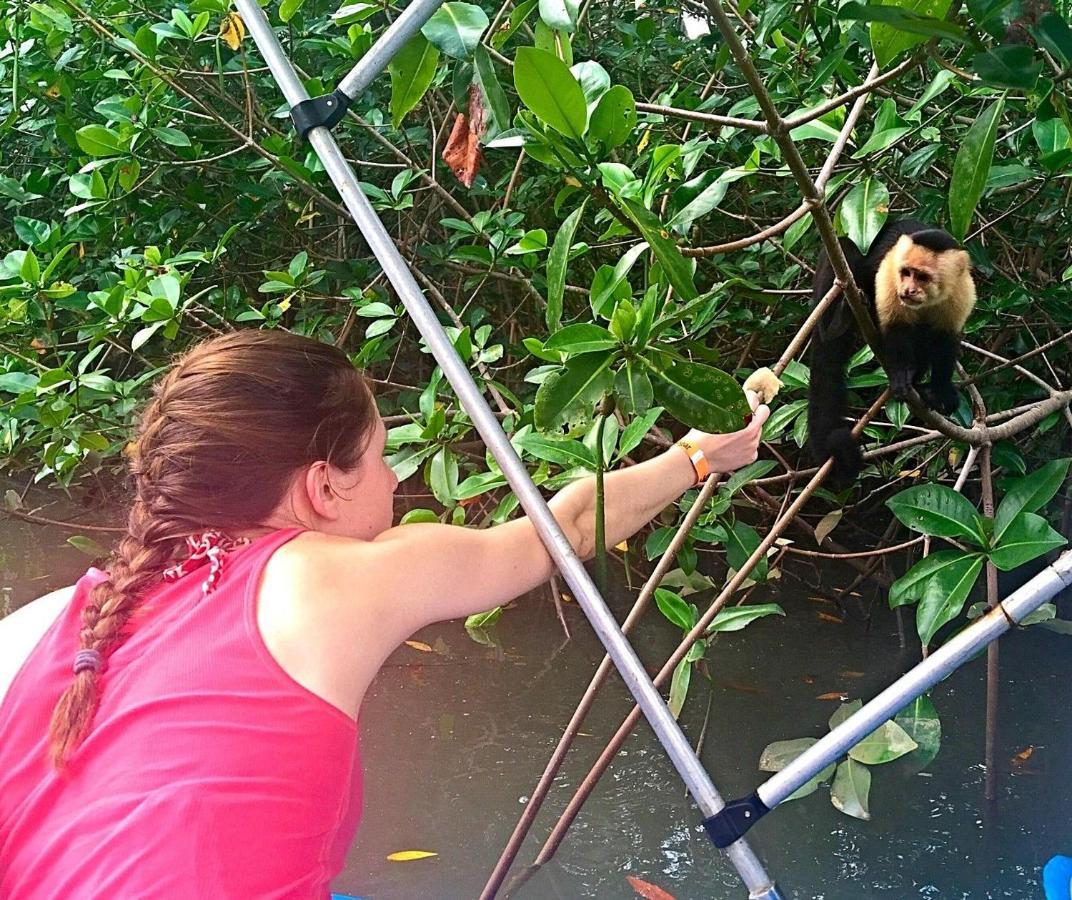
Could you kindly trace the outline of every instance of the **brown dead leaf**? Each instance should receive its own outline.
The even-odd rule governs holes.
[[[1012,757],[1011,762],[1011,766],[1022,766],[1029,760],[1035,751],[1036,748],[1032,745],[1029,746]]]
[[[762,689],[757,686],[751,684],[734,681],[726,681],[725,684],[732,689],[744,693],[755,694],[759,694],[763,693]]]
[[[239,14],[235,12],[231,12],[220,21],[219,38],[224,41],[232,51],[237,51],[240,47],[246,33],[244,23]]]
[[[817,596],[809,596],[808,600],[814,603],[821,604],[836,606],[836,603],[829,599]]]
[[[844,624],[844,619],[822,612],[818,612],[817,615],[821,620],[837,624]]]
[[[46,353],[48,349],[47,345],[38,338],[34,337],[31,342],[31,346],[39,355]]]
[[[864,677],[865,673],[863,672],[848,670],[844,670],[840,672],[841,677],[850,678],[860,678]]]
[[[470,84],[468,114],[458,114],[442,155],[443,159],[466,188],[471,187],[481,162],[480,141],[486,130],[486,114],[483,95],[478,85]]]
[[[428,644],[420,641],[410,640],[404,641],[405,645],[419,651],[429,653],[434,652],[432,647]]]
[[[816,683],[816,677],[812,675],[802,675],[802,681],[806,684],[811,685]]]
[[[674,896],[658,886],[633,875],[628,875],[627,880],[637,895],[648,900],[675,900]]]
[[[815,699],[822,701],[843,701],[847,699],[847,694],[839,691],[832,691],[817,696]]]

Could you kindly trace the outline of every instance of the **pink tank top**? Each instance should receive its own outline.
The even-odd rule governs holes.
[[[261,571],[273,552],[301,531],[290,529],[269,534],[227,555],[217,587],[202,597],[207,565],[153,589],[130,626],[131,635],[111,656],[102,675],[103,692],[90,734],[72,757],[67,776],[57,775],[47,760],[47,731],[54,704],[71,679],[82,605],[104,574],[93,568],[78,581],[73,599],[26,660],[0,706],[0,896],[6,900],[54,900],[84,897],[248,900],[270,898],[325,898],[330,880],[341,870],[361,813],[361,785],[357,725],[347,714],[298,684],[276,662],[261,639],[254,614]]]

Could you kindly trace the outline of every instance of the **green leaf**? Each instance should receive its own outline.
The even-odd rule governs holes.
[[[772,615],[785,616],[785,612],[780,605],[774,603],[739,606],[723,610],[717,614],[705,633],[709,635],[715,633],[739,631],[755,620]]]
[[[568,258],[573,240],[587,202],[587,197],[578,208],[566,218],[556,235],[546,263],[547,275],[547,307],[545,314],[548,330],[553,332],[560,328]]]
[[[893,718],[918,745],[918,751],[913,758],[917,766],[924,767],[937,756],[941,741],[941,721],[929,694],[924,694],[914,700]]]
[[[579,141],[583,137],[587,123],[587,105],[580,85],[564,62],[548,52],[531,47],[522,47],[517,50],[514,68],[514,83],[520,99],[541,121],[565,136]]]
[[[1031,47],[1019,44],[996,47],[975,57],[973,67],[977,75],[986,83],[995,86],[1026,90],[1032,90],[1042,70],[1042,61],[1036,57]]]
[[[849,238],[859,249],[861,253],[866,255],[873,241],[887,220],[889,210],[890,198],[888,189],[882,181],[870,177],[850,190],[840,208],[840,217]]]
[[[954,162],[949,193],[949,208],[952,233],[958,240],[963,240],[967,234],[973,215],[986,183],[993,160],[996,137],[1004,102],[1004,98],[999,98],[980,115],[969,129],[958,151]]]
[[[488,28],[489,20],[485,12],[478,5],[462,2],[446,2],[428,20],[421,29],[424,36],[446,55],[459,59],[469,59],[479,44],[483,32]]]
[[[674,361],[664,369],[657,368],[645,359],[644,364],[648,367],[656,400],[677,420],[688,426],[712,433],[726,433],[740,430],[750,409],[739,384],[730,376],[712,367],[683,360]]]
[[[40,281],[41,273],[39,261],[31,249],[30,251],[26,251],[20,270],[20,274],[23,281],[27,283],[36,285]]]
[[[544,345],[544,349],[563,351],[573,354],[583,353],[599,350],[611,349],[618,346],[619,340],[608,330],[593,323],[577,323],[565,327],[552,334]]]
[[[621,85],[614,85],[599,100],[591,115],[588,132],[589,140],[600,144],[604,150],[609,151],[619,146],[629,137],[636,125],[637,118],[634,98],[629,89]]]
[[[1021,512],[1004,530],[1000,540],[990,554],[990,558],[996,567],[1004,571],[1009,571],[1051,550],[1066,545],[1066,539],[1052,528],[1045,519],[1035,513]]]
[[[917,749],[918,745],[904,729],[892,720],[888,720],[851,748],[847,755],[858,762],[870,765],[883,764],[889,762]]]
[[[439,516],[432,510],[425,508],[416,508],[410,510],[403,515],[400,520],[401,525],[417,523],[439,523]]]
[[[681,254],[676,244],[672,239],[669,232],[657,216],[640,204],[624,197],[622,202],[628,216],[637,226],[661,265],[665,277],[680,299],[687,301],[695,299],[698,295],[694,284],[691,264]]]
[[[1056,618],[1057,611],[1056,606],[1052,603],[1045,603],[1023,617],[1018,624],[1023,627],[1025,627],[1050,621]]]
[[[171,146],[184,147],[191,146],[190,138],[183,132],[177,129],[169,127],[155,127],[150,130],[160,141]]]
[[[542,21],[552,28],[572,34],[576,27],[580,5],[579,0],[539,0],[539,14]]]
[[[769,772],[778,772],[817,742],[817,738],[805,737],[796,739],[772,742],[762,752],[759,763],[759,770]],[[821,783],[828,781],[835,774],[835,764],[830,764],[810,779],[785,800],[799,799],[813,793]]]
[[[1015,519],[1023,512],[1037,512],[1053,498],[1066,479],[1072,459],[1064,458],[1049,462],[1030,474],[1019,479],[1012,483],[998,507],[995,515],[994,540],[996,544],[1000,544],[1006,531]]]
[[[594,406],[611,387],[613,380],[610,369],[615,356],[609,352],[593,352],[572,357],[563,368],[551,374],[540,386],[537,392],[534,410],[534,420],[537,428],[543,431],[555,429],[567,424],[581,424],[590,421]]]
[[[638,446],[651,429],[663,411],[661,407],[653,407],[635,419],[623,430],[619,443],[619,455],[624,456],[628,454]]]
[[[21,216],[14,216],[14,230],[17,237],[24,243],[31,247],[44,243],[51,234],[51,227],[48,223],[32,218]]]
[[[288,23],[304,4],[305,0],[281,0],[279,8],[279,15],[282,22]]]
[[[944,568],[925,583],[922,597],[917,608],[916,625],[921,642],[925,646],[929,645],[934,635],[940,628],[959,614],[983,567],[984,559],[980,556],[965,556],[956,564]]]
[[[696,624],[697,616],[692,606],[685,601],[677,594],[662,587],[655,589],[655,598],[657,606],[665,617],[671,622],[679,627],[684,632],[690,631]]]
[[[82,535],[73,535],[67,539],[67,543],[74,547],[87,556],[93,559],[105,558],[109,556],[109,550],[92,538]]]
[[[594,109],[597,102],[609,89],[611,85],[610,76],[602,65],[593,60],[586,60],[571,65],[570,70],[580,85],[590,111]]]
[[[393,127],[399,128],[405,116],[418,105],[430,86],[435,76],[439,58],[439,50],[422,34],[415,34],[393,58],[389,65],[391,81],[391,94],[390,107]]]
[[[938,18],[919,15],[901,6],[902,0],[898,0],[898,5],[865,5],[853,0],[839,7],[838,13],[839,19],[883,23],[897,30],[926,37],[940,37],[954,40],[962,44],[970,43],[963,28]]]
[[[733,569],[740,571],[746,562],[759,546],[762,541],[755,528],[743,522],[735,521],[732,526],[726,530],[727,534],[726,543],[727,562]],[[763,557],[752,571],[750,577],[757,582],[761,582],[766,579],[768,566],[767,558]]]
[[[933,536],[963,538],[985,547],[986,541],[978,514],[973,506],[965,497],[946,486],[938,484],[927,484],[907,489],[890,498],[886,504],[900,521],[912,530]]]
[[[697,220],[719,206],[726,195],[731,184],[756,172],[756,167],[747,165],[730,169],[724,172],[673,216],[669,222],[669,227],[679,229],[683,234]]]
[[[870,36],[872,48],[879,66],[886,67],[902,53],[926,41],[929,35],[912,33],[894,25],[875,21],[870,25]],[[944,21],[951,5],[951,0],[891,0],[884,5],[894,6],[902,10],[937,21]]]
[[[829,727],[832,730],[838,727],[862,708],[862,701],[858,699],[846,702],[843,702],[834,712],[828,721]]]
[[[117,155],[122,152],[119,134],[115,130],[102,125],[92,124],[81,128],[74,134],[79,147],[87,154],[94,157],[105,157]]]
[[[593,470],[596,466],[595,457],[591,450],[580,441],[567,439],[557,439],[531,432],[513,439],[516,445],[526,452],[537,458],[568,468],[582,467]]]
[[[1055,56],[1067,67],[1072,60],[1072,29],[1062,16],[1054,12],[1046,12],[1039,19],[1038,24],[1030,29],[1041,47]]]
[[[36,389],[39,379],[36,374],[20,372],[7,372],[0,375],[0,391],[3,391],[15,394],[19,394]]]
[[[488,611],[471,615],[465,620],[465,627],[468,629],[475,629],[486,628],[496,623],[501,616],[503,611],[502,606],[498,606]]]
[[[648,246],[644,241],[635,245],[626,251],[615,266],[609,279],[602,279],[597,287],[594,279],[591,300],[593,310],[602,311],[613,299],[617,295],[619,287],[622,285],[636,261]]]
[[[871,778],[870,770],[864,765],[850,758],[840,763],[837,767],[831,791],[831,803],[840,811],[850,816],[867,821],[871,818],[868,806]]]
[[[675,669],[673,674],[668,702],[669,709],[674,718],[677,720],[687,696],[691,680],[692,664],[687,658],[681,660]]]
[[[978,554],[966,555],[963,551],[956,549],[935,551],[919,561],[907,572],[890,586],[889,603],[891,608],[915,602],[923,597],[927,583],[933,577],[955,580],[957,576],[946,574],[946,570],[952,567],[956,571],[963,566],[965,558],[977,558]]]
[[[486,144],[511,127],[511,118],[509,102],[496,74],[490,55],[483,46],[478,46],[474,54],[474,82],[478,85],[484,96],[487,111],[486,130],[480,142]]]
[[[457,459],[454,453],[448,447],[441,447],[431,459],[428,469],[428,483],[436,499],[445,506],[452,506],[456,500],[455,495],[457,490],[459,469]]]

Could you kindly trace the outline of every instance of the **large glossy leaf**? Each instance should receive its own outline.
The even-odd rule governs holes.
[[[629,359],[616,375],[614,387],[618,402],[624,412],[631,414],[646,413],[654,401],[653,388],[649,376],[637,363]]]
[[[598,101],[609,89],[611,85],[610,75],[602,65],[593,60],[585,60],[574,64],[569,68],[581,87],[590,111],[594,109]]]
[[[848,237],[859,249],[865,255],[887,219],[889,210],[890,197],[888,189],[882,181],[869,177],[852,188],[841,205],[840,216]]]
[[[761,543],[761,539],[755,528],[743,522],[735,521],[731,527],[726,529],[727,536],[726,543],[727,563],[734,569],[739,571]],[[760,559],[749,576],[758,583],[766,580],[768,563],[765,557]]]
[[[947,568],[962,566],[967,554],[957,549],[937,551],[922,559],[890,586],[889,603],[891,608],[915,602],[922,599],[927,582],[933,577],[948,577],[943,574]],[[979,554],[972,554],[973,559]]]
[[[1042,62],[1028,46],[1017,44],[1003,46],[998,46],[989,51],[977,55],[974,60],[973,67],[980,79],[990,85],[1025,90],[1032,90],[1042,70]]]
[[[684,703],[686,699],[690,684],[693,665],[687,658],[679,662],[673,673],[668,701],[669,710],[675,719],[679,716]]]
[[[93,157],[105,157],[117,155],[122,152],[122,146],[119,134],[115,130],[102,125],[92,124],[80,128],[75,134],[76,141],[83,151]]]
[[[870,27],[871,46],[879,67],[886,67],[902,53],[928,40],[928,35],[915,33],[878,21],[873,21]],[[892,0],[886,4],[937,21],[945,20],[952,0]]]
[[[751,165],[746,165],[727,170],[720,175],[672,217],[668,225],[683,232],[687,231],[694,221],[702,217],[717,207],[725,197],[731,184],[756,172],[757,168]]]
[[[580,85],[564,62],[549,52],[531,47],[522,47],[517,50],[514,68],[514,82],[520,99],[536,116],[540,121],[567,137],[579,140],[583,137],[587,123],[587,105]]]
[[[540,385],[535,399],[534,420],[537,428],[544,431],[555,429],[567,424],[580,424],[590,421],[596,404],[612,386],[613,378],[610,369],[615,355],[605,351],[578,355],[570,359],[563,368],[553,373]]]
[[[916,621],[917,632],[923,645],[929,645],[934,635],[940,628],[959,614],[983,567],[984,559],[980,556],[966,556],[959,563],[944,568],[925,583],[922,597],[917,608]]]
[[[594,280],[591,301],[593,310],[603,310],[604,306],[617,294],[619,288],[624,282],[636,261],[648,246],[645,242],[640,242],[626,251],[615,266],[610,277],[601,279],[597,288]]]
[[[986,543],[978,513],[967,499],[947,486],[936,484],[927,484],[907,489],[889,499],[886,504],[900,521],[912,530],[933,536],[960,538],[965,538],[982,546]]]
[[[872,765],[887,763],[915,750],[918,745],[904,729],[892,720],[888,720],[851,748],[848,752],[850,758],[865,764]]]
[[[656,215],[636,201],[623,199],[623,204],[629,217],[637,226],[653,251],[663,270],[664,275],[681,300],[693,300],[697,295],[690,263],[683,256],[663,224]]]
[[[462,2],[446,2],[428,20],[421,29],[424,36],[446,55],[460,59],[470,59],[480,42],[481,36],[490,23],[485,12],[478,5]]]
[[[909,2],[899,2],[895,5],[886,5],[862,4],[853,0],[839,7],[838,16],[844,20],[855,20],[886,24],[897,30],[926,38],[937,37],[951,39],[961,43],[970,43],[963,28],[951,22],[932,17],[918,15],[907,8]]]
[[[579,0],[539,0],[539,15],[543,22],[551,28],[560,30],[572,34],[576,27],[580,5]]]
[[[557,439],[536,433],[531,431],[514,439],[515,444],[536,458],[545,460],[567,468],[580,467],[595,469],[594,455],[581,441],[569,439]]]
[[[692,629],[696,622],[696,614],[692,607],[677,594],[664,588],[656,588],[655,593],[656,604],[664,616],[670,621],[686,632]]]
[[[745,416],[750,413],[747,401],[739,384],[730,376],[710,366],[681,360],[660,370],[644,359],[650,375],[656,400],[677,420],[690,427],[713,433],[725,433],[741,430]]]
[[[1049,462],[1033,472],[1017,480],[1010,486],[998,507],[995,516],[994,537],[995,543],[1000,543],[1005,532],[1021,512],[1036,512],[1052,499],[1060,488],[1067,476],[1072,459],[1064,458]]]
[[[952,234],[962,240],[967,234],[974,212],[986,183],[993,160],[997,131],[1003,109],[1004,99],[1000,97],[982,113],[969,129],[958,151],[954,162],[949,192],[949,209]]]
[[[596,350],[604,350],[616,347],[619,342],[615,335],[606,329],[593,323],[586,323],[582,322],[566,326],[551,335],[544,345],[544,350],[556,350],[574,354],[590,352]]]
[[[549,331],[554,332],[560,327],[562,315],[568,256],[573,243],[573,239],[587,203],[587,199],[568,216],[556,234],[547,261],[547,306],[545,317]]]
[[[406,114],[416,107],[427,91],[435,75],[440,51],[421,34],[415,34],[394,57],[389,65],[391,81],[391,94],[390,107],[393,126],[398,128]]]
[[[776,772],[780,771],[802,753],[816,743],[818,739],[811,737],[772,742],[763,750],[759,763],[759,770],[769,772]],[[835,764],[832,763],[810,779],[785,800],[799,799],[813,793],[821,783],[828,782],[835,772]]]
[[[840,763],[837,768],[831,790],[831,801],[834,806],[845,814],[863,820],[870,820],[869,803],[869,795],[871,783],[871,772],[866,766],[850,758]]]
[[[662,407],[655,407],[646,411],[635,419],[623,430],[619,443],[619,454],[624,456],[636,448],[651,429],[662,412]]]
[[[588,134],[589,141],[600,142],[603,149],[608,151],[621,145],[629,136],[636,124],[637,119],[635,103],[632,93],[623,85],[614,85],[599,100],[591,115]]]
[[[1000,540],[990,554],[990,558],[996,567],[1004,571],[1008,571],[1066,543],[1066,539],[1049,525],[1045,519],[1034,513],[1022,512],[1006,527]]]

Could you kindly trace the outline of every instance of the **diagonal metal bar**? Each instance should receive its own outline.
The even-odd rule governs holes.
[[[483,397],[463,360],[459,357],[390,236],[361,189],[354,174],[328,129],[314,126],[306,135],[370,248],[487,446],[492,451],[509,483],[576,598],[704,816],[708,820],[726,805],[605,604],[603,599]],[[277,37],[256,0],[235,0],[235,5],[291,108],[309,100],[308,94],[283,51]],[[737,841],[725,849],[752,897],[779,900],[781,894],[746,841]]]

